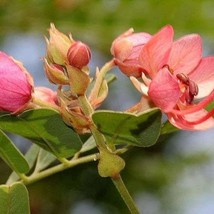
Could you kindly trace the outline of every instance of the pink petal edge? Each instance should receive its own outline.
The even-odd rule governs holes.
[[[142,49],[142,50],[139,57],[139,61],[142,66],[147,72],[150,76],[152,78],[155,76],[159,69],[160,69],[167,63],[170,52],[173,42],[174,31],[171,25],[167,25],[164,27],[148,41]]]

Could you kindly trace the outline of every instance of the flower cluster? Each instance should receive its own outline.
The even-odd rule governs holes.
[[[60,112],[64,121],[70,126],[71,126],[80,134],[89,132],[89,127],[91,122],[88,116],[84,113],[80,104],[80,97],[85,97],[88,86],[92,83],[91,91],[87,93],[88,101],[91,106],[92,110],[98,107],[104,100],[107,96],[108,91],[107,82],[103,77],[103,74],[97,68],[96,77],[92,80],[89,75],[89,69],[88,65],[91,58],[91,50],[87,45],[80,41],[75,41],[71,35],[66,35],[57,30],[53,24],[51,24],[49,31],[50,38],[46,38],[47,46],[46,56],[44,59],[44,69],[47,77],[50,82],[58,86],[57,92],[45,87],[34,87],[33,79],[28,71],[24,68],[22,64],[6,54],[0,51],[0,99],[0,110],[16,114],[20,113],[27,109],[46,107],[44,108],[50,107]],[[110,67],[114,65],[110,63]],[[103,71],[105,74],[105,69]]]
[[[203,130],[214,126],[214,108],[209,111],[207,107],[214,101],[214,56],[202,57],[202,42],[201,37],[197,34],[192,34],[184,36],[175,41],[173,40],[174,32],[172,26],[168,25],[162,28],[160,31],[153,35],[144,32],[136,33],[131,29],[121,35],[113,41],[111,48],[113,59],[100,70],[97,68],[95,79],[90,78],[88,65],[91,59],[91,52],[89,47],[81,41],[75,41],[71,35],[66,35],[57,30],[52,23],[49,30],[50,38],[46,39],[47,45],[47,52],[44,61],[44,66],[46,75],[50,82],[56,84],[58,87],[57,93],[45,87],[34,87],[33,80],[31,76],[21,63],[4,53],[0,51],[0,110],[13,113],[19,113],[29,108],[37,108],[43,106],[49,106],[58,110],[67,124],[71,126],[79,133],[85,133],[90,131],[89,127],[91,122],[86,112],[81,107],[81,97],[86,97],[93,111],[102,103],[107,96],[108,92],[108,88],[107,81],[104,77],[107,71],[111,69],[115,65],[119,67],[122,72],[129,77],[134,85],[142,94],[142,98],[138,106],[128,111],[140,112],[148,108],[158,107],[162,112],[166,114],[170,122],[175,126],[181,129],[192,130]]]
[[[177,127],[181,129],[192,130],[203,130],[214,126],[214,120],[212,116],[214,115],[214,108],[209,112],[204,108],[214,100],[214,56],[202,57],[202,44],[201,37],[196,34],[186,35],[173,42],[174,31],[171,25],[167,25],[154,35],[146,33],[134,33],[132,28],[114,40],[111,49],[111,53],[113,54],[115,63],[125,75],[129,76],[135,86],[143,95],[142,103],[145,99],[149,102],[158,107],[167,115],[170,122]]]
[[[89,70],[87,66],[91,58],[91,52],[89,47],[85,44],[79,41],[74,40],[71,35],[67,36],[56,29],[52,23],[49,32],[50,38],[46,39],[47,45],[47,54],[44,60],[44,65],[46,74],[50,82],[58,85],[58,90],[57,95],[59,108],[61,113],[62,117],[67,124],[71,126],[79,133],[83,133],[88,132],[88,128],[89,124],[88,118],[84,115],[78,102],[78,96],[84,95],[90,82],[89,74]],[[68,86],[65,90],[63,86]]]

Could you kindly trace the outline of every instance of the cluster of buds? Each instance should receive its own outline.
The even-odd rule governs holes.
[[[44,65],[46,74],[50,82],[58,85],[58,90],[57,95],[58,99],[58,103],[62,117],[67,124],[71,126],[79,133],[85,133],[89,132],[89,128],[90,122],[88,118],[84,114],[79,104],[78,99],[81,96],[85,96],[88,87],[90,83],[89,70],[88,65],[91,58],[91,52],[89,47],[85,44],[79,41],[74,41],[71,35],[67,36],[56,29],[52,23],[49,30],[50,38],[46,39],[47,45],[47,54],[44,60]]]
[[[50,82],[59,85],[69,85],[72,87],[74,87],[77,76],[72,74],[77,73],[81,73],[85,78],[88,83],[89,79],[87,73],[88,69],[87,66],[90,60],[91,56],[90,50],[88,46],[83,43],[78,41],[74,41],[71,35],[67,36],[57,30],[52,23],[49,32],[50,36],[49,40],[46,38],[47,46],[47,54],[44,60],[45,64],[45,71],[48,78]],[[84,89],[79,89],[79,91],[72,91],[78,95],[85,93]]]
[[[52,23],[49,30],[50,38],[45,40],[47,41],[47,53],[44,59],[44,66],[46,74],[50,82],[56,84],[59,90],[55,91],[45,87],[34,87],[33,79],[28,71],[24,67],[22,63],[7,55],[6,53],[0,52],[0,104],[0,111],[10,112],[8,113],[18,114],[27,109],[46,107],[55,109],[61,113],[64,120],[68,125],[73,127],[80,134],[89,132],[90,120],[90,115],[86,115],[83,111],[79,101],[79,97],[86,97],[86,90],[88,95],[88,101],[93,109],[97,108],[103,101],[106,97],[108,92],[107,81],[103,79],[101,72],[97,69],[95,80],[94,79],[92,90],[88,93],[88,87],[92,80],[89,76],[89,70],[88,65],[91,58],[91,52],[89,47],[85,44],[79,41],[74,41],[71,36],[72,35],[67,36],[57,30]],[[99,78],[98,84],[95,82]]]

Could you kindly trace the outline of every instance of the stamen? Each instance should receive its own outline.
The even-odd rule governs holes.
[[[214,89],[209,95],[200,102],[197,104],[190,106],[188,109],[184,110],[174,110],[171,112],[177,115],[181,115],[190,114],[198,111],[204,108],[205,107],[214,100]]]
[[[194,96],[196,96],[197,95],[199,90],[198,87],[196,83],[190,80],[189,83],[189,93]]]
[[[172,75],[174,72],[174,70],[170,68],[168,64],[165,64],[162,68],[166,67],[169,71]]]
[[[188,104],[191,104],[192,103],[194,99],[194,95],[191,93],[190,92],[189,90],[188,90],[185,95],[185,99]]]
[[[197,85],[194,81],[190,80],[188,76],[187,77],[184,73],[180,73],[176,75],[176,76],[181,83],[184,84],[186,89],[185,94],[185,99],[188,104],[191,104],[195,98],[193,97],[197,95],[199,90]]]
[[[183,83],[187,85],[189,84],[189,79],[185,74],[181,73],[180,73],[175,76]]]

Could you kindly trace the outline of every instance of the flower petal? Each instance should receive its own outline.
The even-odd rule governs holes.
[[[136,78],[132,76],[131,75],[130,79],[135,87],[139,92],[145,94],[143,95],[148,95],[148,86],[145,84],[141,82]]]
[[[159,107],[162,111],[166,112],[170,112],[173,109],[177,102],[179,98],[181,93],[180,90],[179,85],[177,81],[171,74],[165,66],[164,68],[160,70],[156,76],[152,81],[150,84],[148,94],[151,99],[157,107]]]
[[[200,36],[196,34],[191,34],[193,35],[189,35],[185,36],[174,42],[171,51],[169,59],[168,64],[173,71],[175,75],[179,73],[189,74],[199,63],[201,59],[202,55],[202,43],[201,38]]]
[[[173,38],[174,32],[172,26],[168,25],[163,28],[148,41],[142,49],[142,50],[139,57],[139,61],[143,68],[147,71],[151,78],[155,76],[159,69],[160,69],[167,63],[170,52],[171,47],[173,43]]]
[[[200,119],[204,117],[208,114],[206,110],[202,109],[202,110],[189,114],[181,116],[169,113],[167,115],[170,122],[171,123],[175,126],[180,129],[187,130],[205,130],[214,127],[214,118],[210,117],[210,118],[200,123],[197,123]]]
[[[13,59],[13,58],[2,52],[0,52],[0,109],[3,110],[11,112],[16,112],[24,108],[28,103],[31,99],[31,94],[33,85],[33,81],[31,76],[30,75],[22,65],[21,63]]]
[[[208,57],[202,58],[201,62],[193,72],[189,74],[189,78],[195,82],[198,86],[199,88],[199,92],[196,98],[201,98],[207,96],[214,88],[214,58],[213,56],[211,57],[212,56]]]

